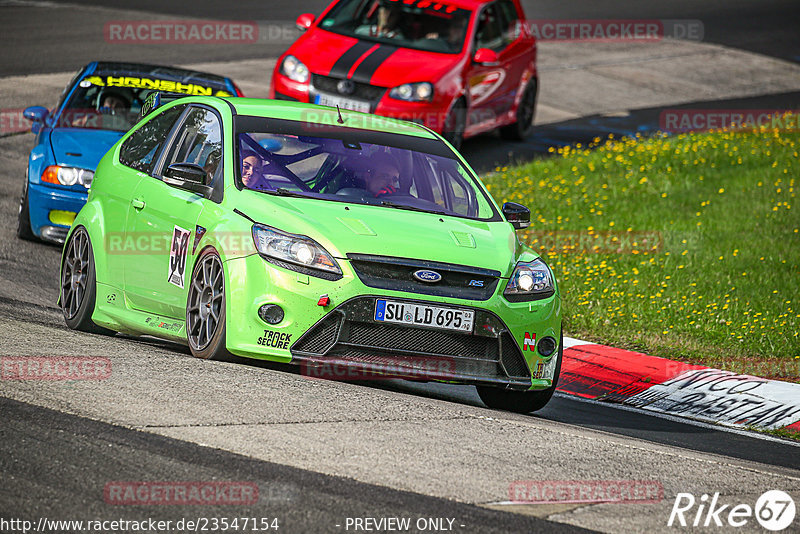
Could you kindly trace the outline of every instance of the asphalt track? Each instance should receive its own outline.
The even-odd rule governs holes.
[[[74,70],[96,57],[111,54],[122,59],[168,60],[173,63],[197,62],[198,57],[213,61],[276,56],[288,48],[288,42],[269,39],[256,45],[231,47],[187,46],[173,47],[167,57],[155,46],[148,51],[134,46],[122,47],[102,42],[102,38],[92,39],[92,35],[102,36],[102,28],[111,8],[118,14],[126,12],[125,19],[148,20],[157,14],[183,17],[229,20],[250,20],[293,23],[300,12],[319,13],[329,3],[325,0],[309,0],[301,2],[250,0],[227,2],[209,0],[165,2],[160,0],[54,0],[3,0],[3,34],[0,38],[5,57],[0,65],[0,76]],[[703,22],[705,41],[800,62],[800,39],[796,30],[800,25],[800,11],[795,0],[678,0],[667,2],[627,0],[607,0],[603,2],[547,0],[523,0],[529,19],[695,19]],[[59,5],[100,8],[87,15]],[[36,5],[46,5],[33,15],[29,10]],[[58,51],[52,49],[53,43],[58,43]]]
[[[114,378],[102,383],[32,383],[0,381],[0,518],[128,519],[230,516],[278,517],[285,532],[342,532],[347,517],[450,517],[462,532],[568,531],[577,525],[602,531],[664,531],[676,492],[719,492],[731,502],[750,502],[767,489],[784,489],[800,504],[800,449],[796,444],[558,396],[538,414],[524,417],[485,409],[471,388],[391,381],[356,384],[310,381],[283,367],[255,362],[236,364],[196,361],[181,347],[151,339],[91,336],[67,331],[56,305],[59,249],[49,245],[18,241],[14,236],[17,206],[31,134],[0,137],[0,347],[0,355],[91,355],[111,358]],[[154,50],[106,48],[96,31],[109,18],[145,19],[159,15],[255,20],[291,20],[301,11],[317,11],[322,3],[308,2],[300,9],[290,2],[185,3],[80,1],[88,10],[33,2],[0,0],[1,76],[65,72],[103,55],[178,64],[243,60],[278,55],[287,44],[267,42],[240,48],[177,47]],[[633,2],[563,4],[537,1],[534,16],[542,18],[699,18],[705,23],[706,40],[797,61],[797,9],[789,2],[677,2],[656,6]],[[113,480],[246,480],[258,484],[261,498],[257,507],[115,507],[103,502],[103,485]],[[664,487],[664,501],[654,505],[514,506],[503,504],[511,481],[657,479]],[[764,95],[731,100],[730,107],[750,101],[752,106],[797,105],[797,92],[776,93],[765,88]],[[651,120],[655,107],[625,118],[635,124]]]

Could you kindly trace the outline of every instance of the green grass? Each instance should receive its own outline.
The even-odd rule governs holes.
[[[800,381],[800,206],[794,206],[800,163],[800,133],[769,130],[726,131],[644,139],[611,140],[591,150],[582,147],[564,148],[552,157],[518,167],[498,169],[484,179],[496,200],[521,202],[531,208],[532,227],[518,236],[544,255],[559,280],[564,303],[565,329],[568,335],[682,361],[776,378]]]
[[[796,441],[800,441],[800,432],[794,430],[787,427],[776,429],[766,429],[755,427],[749,427],[748,430],[759,432],[782,438]]]

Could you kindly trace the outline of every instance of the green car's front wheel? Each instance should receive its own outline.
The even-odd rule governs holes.
[[[186,329],[190,350],[194,356],[204,359],[227,360],[231,358],[226,348],[225,309],[225,288],[223,267],[218,253],[213,249],[206,249],[201,253],[194,268],[188,293],[188,299],[186,311]]]
[[[537,391],[513,391],[487,386],[476,386],[477,392],[482,401],[490,408],[526,414],[542,409],[551,399],[557,387],[563,356],[563,331],[558,350],[556,367],[552,384],[549,388]]]
[[[96,294],[96,278],[93,252],[91,242],[87,231],[81,227],[74,231],[67,245],[62,263],[61,278],[61,307],[68,327],[75,330],[101,334],[114,335],[113,331],[100,327],[93,323],[91,317],[94,311]]]

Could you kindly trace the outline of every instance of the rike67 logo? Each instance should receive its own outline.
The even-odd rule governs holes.
[[[754,516],[762,528],[772,531],[781,531],[792,525],[796,514],[796,508],[795,503],[791,496],[781,490],[771,490],[762,494],[757,500],[754,507],[744,503],[736,504],[723,504],[719,502],[720,493],[714,493],[712,497],[704,493],[698,500],[691,493],[678,493],[675,500],[667,525],[671,526],[690,527],[742,527],[748,524]]]

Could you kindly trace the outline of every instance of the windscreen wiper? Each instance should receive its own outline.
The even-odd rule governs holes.
[[[265,189],[261,191],[266,192],[264,193],[280,196],[285,196],[303,198],[320,198],[313,194],[300,191],[296,191],[284,188],[278,188],[274,190]]]
[[[442,215],[449,215],[445,211],[425,209],[412,206],[405,204],[397,203],[386,200],[381,200],[380,205],[394,208],[420,212],[427,213]]]

